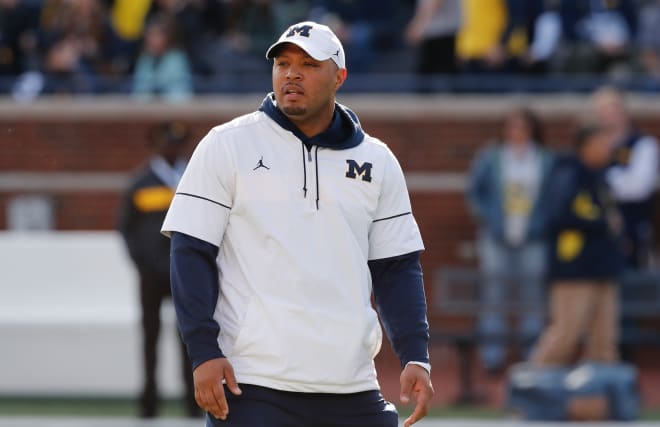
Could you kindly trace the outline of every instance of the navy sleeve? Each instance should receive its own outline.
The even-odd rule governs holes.
[[[369,261],[369,267],[371,271],[374,295],[376,306],[386,333],[403,367],[410,361],[429,363],[428,345],[429,339],[429,328],[426,313],[426,303],[421,266],[419,259],[420,251],[390,258]]]
[[[194,369],[202,363],[208,360],[224,356],[218,344],[217,340],[220,328],[213,317],[219,292],[218,273],[216,261],[219,248],[209,243],[182,233],[173,232],[171,240],[171,249],[170,272],[173,303],[176,311],[178,327]]]

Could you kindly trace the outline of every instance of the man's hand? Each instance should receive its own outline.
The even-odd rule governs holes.
[[[427,415],[432,397],[434,393],[429,374],[423,367],[413,364],[407,364],[400,376],[401,390],[401,394],[400,398],[402,403],[406,404],[410,402],[412,397],[417,403],[413,412],[404,422],[404,427],[408,427],[415,423]]]
[[[207,411],[217,418],[226,420],[229,410],[223,387],[223,379],[231,392],[235,395],[239,395],[242,393],[237,383],[232,366],[226,358],[215,358],[202,363],[193,371],[193,375],[195,390],[195,398],[197,403],[203,410]]]

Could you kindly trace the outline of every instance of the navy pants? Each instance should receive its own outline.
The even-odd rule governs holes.
[[[378,390],[347,394],[302,393],[280,391],[258,386],[241,384],[242,395],[235,396],[225,388],[230,413],[225,421],[214,418],[211,414],[207,414],[206,427],[398,427],[398,415],[394,406],[385,400]]]

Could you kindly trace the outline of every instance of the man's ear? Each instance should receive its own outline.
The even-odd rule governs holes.
[[[338,89],[342,86],[345,81],[347,77],[347,70],[345,69],[337,69],[336,74],[336,79],[337,77],[336,84],[336,89]]]

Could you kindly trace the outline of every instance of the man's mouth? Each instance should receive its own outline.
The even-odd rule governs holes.
[[[304,91],[302,88],[295,86],[292,85],[288,85],[284,87],[283,91],[285,95],[304,95]]]

